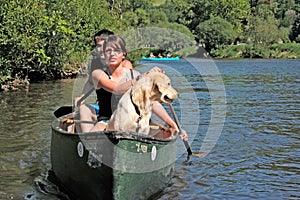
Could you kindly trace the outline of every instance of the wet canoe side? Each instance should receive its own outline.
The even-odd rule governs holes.
[[[74,134],[67,133],[59,127],[60,118],[53,120],[52,126],[51,149],[51,159],[52,169],[61,186],[75,197],[82,199],[146,199],[164,189],[164,188],[171,178],[176,157],[176,139],[172,140],[165,140],[163,139],[157,140],[151,137],[136,135],[133,133],[109,131],[111,132],[105,132]]]

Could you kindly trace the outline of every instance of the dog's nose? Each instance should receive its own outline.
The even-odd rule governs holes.
[[[176,91],[173,96],[174,96],[173,99],[175,99],[179,98],[179,93]]]

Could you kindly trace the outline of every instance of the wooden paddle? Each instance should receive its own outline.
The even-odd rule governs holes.
[[[203,155],[202,153],[193,153],[188,142],[188,141],[183,140],[185,146],[188,154],[188,157],[192,156],[196,156],[199,157]],[[173,116],[174,120],[177,125],[179,129],[179,134],[182,134],[182,130],[177,117],[175,113],[171,103],[168,104],[171,112]]]
[[[62,116],[73,112],[74,110],[73,111],[73,106],[61,106],[63,107],[59,107],[57,110],[53,111],[55,112],[53,113],[56,118],[58,118]],[[80,105],[82,102],[83,101],[94,91],[94,88],[93,88],[89,90],[85,95],[78,100],[77,104]]]

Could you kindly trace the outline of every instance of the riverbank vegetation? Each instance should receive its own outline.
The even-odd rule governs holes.
[[[275,58],[277,59],[282,58],[286,59],[299,58],[300,54],[300,45],[296,43],[288,43],[284,44],[273,44],[268,46],[262,45],[247,44],[233,45],[222,46],[217,49],[213,50],[211,53],[214,57],[221,58]]]
[[[93,45],[92,35],[100,29],[109,29],[118,34],[133,29],[149,27],[158,27],[176,31],[191,39],[197,44],[203,47],[212,57],[225,58],[299,58],[300,54],[299,46],[300,38],[300,0],[176,0],[86,0],[79,1],[75,0],[1,0],[0,5],[0,87],[3,91],[12,88],[10,83],[17,79],[24,80],[25,83],[43,80],[57,79],[76,76],[81,67],[81,63],[87,58]],[[148,51],[141,49],[132,51],[129,57],[133,62]],[[174,46],[180,43],[177,37],[169,37],[167,43]],[[163,39],[160,33],[155,37]]]

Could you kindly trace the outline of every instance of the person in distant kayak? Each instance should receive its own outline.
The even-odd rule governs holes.
[[[156,57],[153,53],[152,51],[149,56],[151,58],[155,58]]]
[[[170,52],[167,53],[167,58],[169,58],[173,57],[172,53]]]

